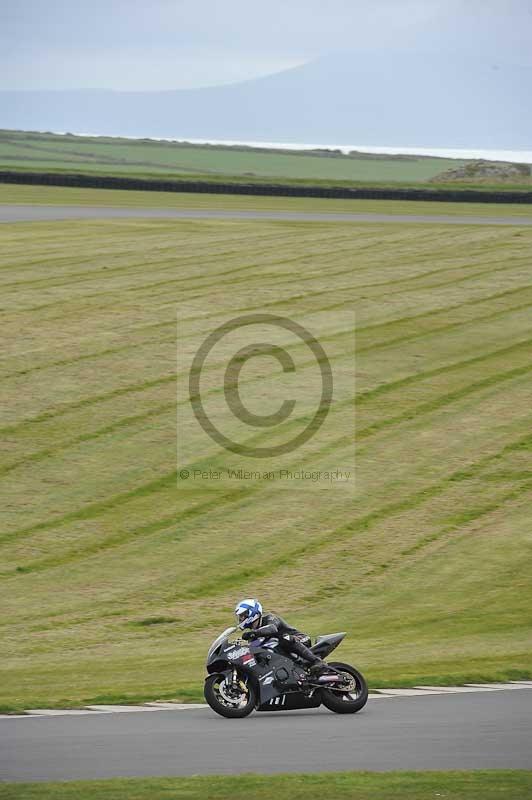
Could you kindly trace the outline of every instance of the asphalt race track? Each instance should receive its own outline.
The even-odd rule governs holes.
[[[370,699],[365,709],[354,715],[336,715],[323,709],[305,711],[256,713],[243,720],[227,720],[216,715],[208,708],[178,711],[139,712],[8,719],[0,719],[0,779],[17,781],[91,779],[121,776],[174,776],[178,775],[332,771],[349,770],[433,770],[497,768],[532,768],[532,690],[507,691]]]
[[[78,219],[145,218],[269,220],[274,221],[333,222],[413,223],[491,225],[532,225],[532,212],[530,217],[511,217],[432,215],[357,213],[317,213],[303,212],[244,210],[184,210],[165,208],[126,208],[114,207],[23,205],[0,205],[0,222],[43,221]]]

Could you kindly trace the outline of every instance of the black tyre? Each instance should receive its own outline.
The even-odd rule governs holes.
[[[250,714],[255,707],[257,698],[255,690],[251,682],[247,680],[246,676],[240,675],[236,686],[228,682],[228,675],[218,674],[213,674],[206,679],[204,687],[204,697],[211,708],[220,715],[229,718],[243,718]]]
[[[366,682],[362,674],[350,665],[339,662],[328,662],[329,666],[344,675],[346,680],[346,687],[343,692],[340,686],[338,689],[321,689],[321,698],[324,705],[330,710],[336,713],[356,713],[364,707],[368,698],[368,690]]]

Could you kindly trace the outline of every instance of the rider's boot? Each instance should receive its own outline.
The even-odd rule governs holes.
[[[321,659],[317,659],[314,663],[312,663],[308,669],[308,674],[312,677],[318,677],[328,671],[328,667],[326,663]]]
[[[326,663],[322,660],[308,647],[299,640],[295,638],[289,638],[290,650],[294,653],[299,656],[302,661],[306,662],[305,665],[307,672],[310,677],[316,677],[328,671]]]

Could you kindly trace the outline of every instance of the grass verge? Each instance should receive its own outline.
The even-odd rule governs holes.
[[[122,800],[127,797],[139,800],[194,800],[215,797],[219,800],[245,800],[275,797],[279,800],[306,800],[317,797],[327,800],[387,800],[427,800],[438,797],[455,800],[529,800],[532,790],[532,771],[484,770],[479,771],[425,772],[397,772],[383,773],[357,772],[275,775],[200,776],[176,778],[122,779],[44,783],[0,783],[0,799],[5,800],[98,800]]]
[[[330,213],[364,213],[477,216],[500,217],[530,217],[532,212],[529,204],[490,203],[377,200],[350,200],[307,198],[272,197],[143,191],[19,185],[0,183],[0,204],[82,205],[157,208],[236,210],[292,211]]]
[[[155,701],[170,701],[178,703],[204,703],[203,684],[199,681],[187,689],[179,688],[175,691],[165,691],[142,694],[129,694],[117,692],[76,699],[68,698],[62,699],[36,698],[32,700],[31,708],[76,709],[98,704],[121,705],[138,705]],[[423,673],[405,678],[400,676],[396,679],[368,680],[369,691],[390,688],[412,688],[420,685],[433,686],[458,686],[473,683],[494,683],[524,680],[532,680],[532,670],[520,669],[492,670],[488,667],[482,671],[468,674],[434,675]],[[29,705],[4,703],[0,705],[0,714],[23,714],[27,712]]]

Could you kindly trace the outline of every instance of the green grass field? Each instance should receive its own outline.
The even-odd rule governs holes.
[[[338,656],[359,665],[374,686],[532,677],[530,500],[532,495],[532,292],[530,265],[532,230],[512,227],[189,220],[125,220],[0,224],[3,349],[1,616],[2,652],[0,702],[5,709],[74,705],[95,701],[201,697],[204,655],[212,637],[232,621],[232,604],[241,596],[254,595],[313,634],[345,629],[349,635]],[[179,455],[176,460],[176,388],[182,391],[185,375],[182,366],[202,337],[224,320],[255,309],[293,317],[318,335],[343,383],[343,394],[320,433],[300,451],[283,457],[281,466],[325,469],[353,461],[352,413],[356,411],[356,485],[347,487],[274,485],[259,479],[240,484],[177,480],[176,466],[236,464],[195,426],[179,424]],[[250,406],[270,408],[279,385],[270,361],[246,374]],[[224,410],[223,394],[212,384],[209,395],[215,412]],[[69,190],[32,190],[34,198],[64,197]],[[310,396],[315,389],[309,365],[300,377]],[[3,187],[2,198],[9,201],[18,187]],[[357,403],[348,392],[355,376]]]
[[[279,180],[341,182],[390,182],[413,183],[424,182],[441,172],[465,162],[459,160],[424,157],[396,157],[363,155],[343,156],[293,151],[288,153],[250,148],[193,145],[182,143],[100,137],[66,136],[0,130],[0,168],[11,168],[46,171],[93,172],[100,174],[122,174],[159,177],[163,175],[186,178],[258,180]]]
[[[251,797],[265,800],[273,795],[281,800],[307,800],[308,796],[332,800],[423,800],[440,796],[449,800],[528,800],[532,787],[532,772],[522,771],[485,770],[470,772],[325,773],[314,775],[269,775],[266,781],[263,776],[251,775],[179,778],[125,779],[47,783],[0,784],[0,799],[5,800],[83,800],[121,800],[124,796],[141,800],[193,800],[216,797],[220,800],[246,800]]]

